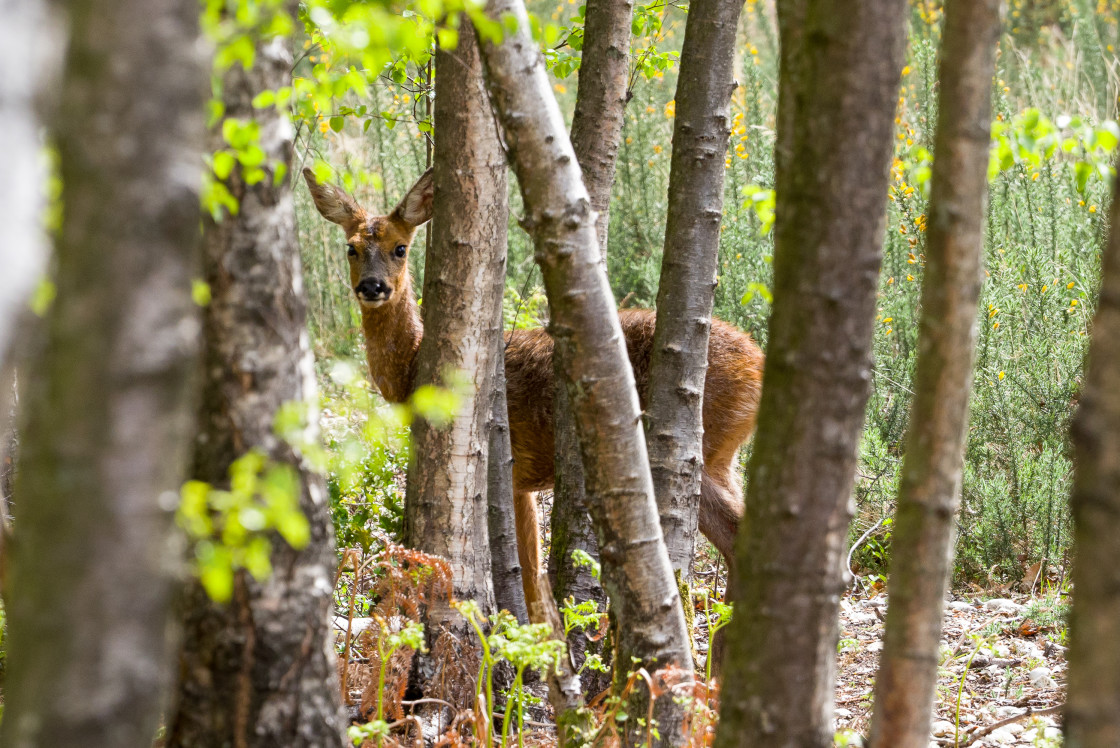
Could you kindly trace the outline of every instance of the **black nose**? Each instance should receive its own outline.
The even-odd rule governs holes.
[[[356,285],[354,290],[358,297],[371,301],[389,297],[391,293],[391,289],[382,281],[378,279],[367,278],[362,280]]]

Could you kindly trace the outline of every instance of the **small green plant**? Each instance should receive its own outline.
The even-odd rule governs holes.
[[[518,747],[523,748],[524,726],[524,709],[533,697],[524,688],[524,674],[526,669],[532,669],[544,676],[549,670],[558,668],[560,660],[566,653],[566,643],[553,637],[549,624],[520,624],[505,610],[489,617],[490,634],[484,633],[480,607],[475,601],[457,602],[456,607],[473,628],[479,638],[482,654],[479,676],[476,682],[476,699],[479,712],[485,716],[486,731],[493,723],[495,705],[493,679],[495,666],[502,661],[509,662],[516,675],[506,694],[506,707],[499,739],[502,748],[509,745],[512,711],[517,708]],[[490,745],[492,741],[488,735],[480,735],[479,742],[483,745]]]

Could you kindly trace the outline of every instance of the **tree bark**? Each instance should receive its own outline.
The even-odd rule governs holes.
[[[871,345],[896,101],[905,42],[906,0],[875,0],[841,6],[820,0],[783,0],[778,6],[782,39],[776,154],[777,223],[775,228],[774,301],[757,434],[749,470],[746,529],[739,538],[735,617],[730,625],[717,745],[809,746],[831,746],[839,594],[844,589],[842,565],[858,445],[871,381]]]
[[[1074,595],[1070,623],[1068,693],[1065,711],[1065,744],[1070,748],[1101,748],[1120,744],[1120,547],[1115,540],[1120,536],[1120,184],[1115,185],[1111,210],[1109,239],[1102,254],[1102,282],[1098,307],[1095,315],[1080,405],[1072,427],[1075,469],[1071,500],[1075,531]]]
[[[576,101],[571,130],[571,141],[596,218],[596,230],[601,260],[605,264],[609,223],[609,207],[628,94],[629,53],[633,0],[591,0],[586,4],[583,43]],[[607,600],[601,585],[588,568],[572,564],[572,554],[576,549],[598,559],[599,551],[590,519],[574,421],[564,387],[557,387],[555,395],[555,475],[549,567],[555,597],[560,601],[572,596],[578,602],[594,600],[605,609]],[[568,638],[575,663],[579,666],[595,645],[584,632],[575,629]],[[562,378],[556,361],[556,382]]]
[[[510,439],[504,356],[504,341],[501,308],[505,276],[505,255],[501,259],[502,270],[497,280],[502,286],[492,292],[497,300],[497,313],[489,333],[492,347],[493,381],[491,392],[487,469],[487,503],[492,581],[497,608],[509,611],[523,624],[529,622],[522,581],[522,571],[517,552],[512,471],[513,462]]]
[[[183,597],[185,641],[181,654],[177,706],[169,722],[168,747],[217,746],[342,746],[344,730],[330,622],[336,561],[325,481],[273,428],[278,410],[290,402],[307,406],[303,438],[310,443],[318,438],[315,386],[291,183],[293,132],[286,113],[273,108],[255,109],[251,102],[258,93],[290,84],[292,57],[287,38],[259,41],[251,70],[236,65],[223,76],[221,95],[226,118],[257,121],[271,173],[251,186],[237,168],[225,182],[241,209],[217,223],[204,219],[205,276],[212,293],[205,312],[204,389],[194,456],[194,477],[217,487],[228,487],[230,464],[251,450],[259,450],[276,462],[291,465],[298,475],[299,506],[311,526],[310,543],[297,551],[276,534],[271,537],[273,575],[259,583],[244,571],[237,572],[233,598],[227,603],[213,603],[197,581],[190,584]],[[220,123],[212,133],[212,146],[223,147]],[[279,184],[273,177],[278,164],[285,170]]]
[[[585,482],[602,554],[604,584],[619,620],[618,662],[650,670],[674,665],[687,673],[692,669],[690,644],[681,606],[657,519],[636,390],[614,301],[600,260],[593,211],[544,68],[543,57],[530,35],[526,11],[520,0],[490,0],[484,12],[496,22],[509,15],[519,24],[500,44],[483,43],[483,55],[489,87],[505,133],[525,205],[524,224],[533,238],[550,306],[552,334],[579,435]],[[655,700],[652,711],[660,732],[655,745],[675,745],[684,741],[680,706],[669,697]],[[644,714],[649,695],[641,688],[632,691],[631,714]],[[626,741],[633,743],[647,740],[646,731],[631,718]]]
[[[990,95],[1000,23],[999,0],[950,0],[946,3],[939,75],[940,90],[931,191],[914,392],[893,537],[886,632],[876,685],[876,704],[870,744],[884,748],[927,748],[938,664],[944,599],[951,572],[976,337],[990,138]]]
[[[27,424],[16,491],[20,499],[20,528],[12,544],[8,604],[8,674],[0,744],[14,748],[79,745],[94,747],[147,746],[153,739],[172,674],[171,601],[177,556],[171,517],[187,466],[200,326],[190,290],[198,271],[198,196],[206,82],[198,40],[198,5],[172,0],[78,0],[69,4],[71,37],[58,113],[52,119],[60,160],[65,212],[57,245],[57,295],[47,321],[46,338],[27,379]]]
[[[689,8],[678,81],[665,241],[657,301],[657,322],[652,349],[646,423],[651,472],[665,541],[673,567],[683,583],[690,581],[704,463],[702,412],[723,203],[724,163],[730,132],[730,96],[736,84],[733,79],[734,51],[738,20],[742,6],[740,0],[693,0]]]
[[[444,377],[448,370],[460,370],[473,379],[473,388],[464,395],[458,412],[446,428],[417,418],[412,429],[413,444],[408,476],[405,515],[407,545],[450,560],[454,597],[478,602],[485,616],[494,611],[486,498],[488,433],[493,373],[493,326],[501,296],[494,298],[504,280],[504,254],[508,209],[505,185],[506,165],[482,84],[481,65],[473,32],[466,28],[455,51],[437,50],[436,67],[434,186],[432,247],[426,258],[423,295],[424,335],[418,352],[416,385],[451,385]],[[466,621],[444,601],[432,601],[428,611],[428,637],[438,637],[442,628],[467,633]]]

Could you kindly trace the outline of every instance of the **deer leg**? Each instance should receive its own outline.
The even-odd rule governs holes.
[[[549,594],[547,587],[547,580],[544,576],[544,567],[539,535],[540,519],[535,493],[521,491],[514,494],[514,506],[517,546],[519,561],[521,565],[522,581],[526,604],[531,622],[536,623],[542,622],[541,606],[544,600],[544,595]]]
[[[741,489],[730,470],[721,474],[711,474],[705,470],[702,475],[698,524],[701,531],[725,558],[730,569],[734,567],[735,557],[735,540],[744,511]]]

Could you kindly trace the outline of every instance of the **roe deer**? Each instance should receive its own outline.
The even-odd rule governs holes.
[[[403,402],[413,390],[416,354],[424,331],[406,260],[416,229],[432,217],[433,189],[431,170],[423,174],[391,213],[382,217],[365,212],[349,194],[332,185],[319,183],[310,169],[302,170],[316,206],[324,218],[343,227],[346,233],[351,287],[360,304],[370,378],[389,402]],[[703,407],[703,470],[698,527],[733,566],[733,543],[743,511],[742,491],[735,467],[736,452],[754,429],[763,369],[763,353],[748,335],[719,320],[712,319]],[[543,570],[535,492],[553,487],[554,475],[552,339],[544,329],[508,331],[505,357],[518,549],[527,604],[532,613],[539,598],[536,588]],[[621,310],[619,315],[641,403],[644,407],[656,314],[647,310]]]

